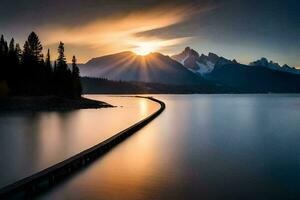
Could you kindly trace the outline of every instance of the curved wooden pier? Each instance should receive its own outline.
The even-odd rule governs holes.
[[[28,195],[32,195],[51,186],[75,172],[88,164],[92,161],[96,159],[136,132],[145,126],[149,123],[164,111],[165,107],[165,103],[152,97],[134,96],[140,98],[146,98],[159,104],[160,104],[160,108],[154,113],[149,116],[126,129],[109,138],[98,144],[88,149],[65,160],[54,165],[39,172],[0,189],[0,199],[13,197],[17,197],[16,198]]]

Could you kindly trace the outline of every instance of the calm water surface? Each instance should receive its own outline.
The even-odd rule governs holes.
[[[38,198],[47,199],[120,199],[124,200],[147,199],[155,200],[174,199],[286,199],[300,198],[300,96],[294,95],[153,95],[167,103],[167,109],[154,121],[81,172]],[[53,153],[60,153],[65,148],[74,148],[69,146],[70,142],[74,140],[72,134],[60,135],[51,139],[59,143],[57,148],[50,146],[44,149]],[[72,130],[78,125],[71,120],[68,127]],[[85,130],[91,135],[96,132],[93,128]],[[35,142],[43,145],[47,144],[38,138]],[[128,120],[124,115],[120,115],[121,120]],[[89,114],[83,119],[90,122]],[[115,126],[114,122],[110,122],[109,126]],[[73,142],[74,146],[81,142]],[[18,144],[17,138],[14,145]],[[112,110],[106,110],[107,114]],[[36,162],[33,158],[32,162]]]
[[[100,96],[94,95],[88,97],[106,102],[119,107],[115,108],[88,109],[65,112],[7,113],[0,113],[0,148],[1,146],[0,156],[1,160],[0,165],[0,187],[2,187],[57,163],[90,147],[98,143],[144,118],[160,107],[156,104],[146,99],[119,97]]]

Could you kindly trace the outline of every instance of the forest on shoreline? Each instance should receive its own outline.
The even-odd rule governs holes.
[[[57,50],[58,52],[58,58],[53,62],[51,63],[50,50],[48,49],[45,59],[43,53],[43,47],[36,33],[32,32],[30,34],[25,42],[22,51],[18,43],[15,44],[14,38],[11,39],[9,43],[5,40],[3,35],[1,35],[0,42],[0,96],[48,96],[52,95],[72,99],[76,99],[81,97],[82,90],[79,73],[79,69],[76,63],[76,57],[73,55],[71,70],[68,66],[66,61],[64,43],[60,42]]]

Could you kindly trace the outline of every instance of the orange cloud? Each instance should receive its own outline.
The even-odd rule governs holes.
[[[183,42],[189,39],[188,37],[182,38],[172,38],[168,40],[156,37],[146,38],[148,37],[137,37],[137,33],[170,26],[185,21],[195,14],[209,9],[205,7],[201,10],[197,7],[187,6],[171,7],[164,6],[150,10],[131,13],[126,16],[116,16],[99,19],[95,19],[94,21],[83,26],[67,27],[68,28],[53,25],[43,26],[39,28],[41,33],[42,38],[47,47],[52,47],[54,43],[61,41],[74,47],[78,46],[78,48],[83,45],[90,48],[90,51],[77,49],[76,52],[80,62],[84,62],[92,57],[99,56],[105,54],[118,52],[128,50],[133,50],[139,46],[143,42],[150,42],[156,45],[155,50],[159,51],[161,47],[172,46]]]

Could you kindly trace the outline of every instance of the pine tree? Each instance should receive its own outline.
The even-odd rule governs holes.
[[[50,55],[50,50],[48,49],[45,62],[47,68],[51,68],[51,64]]]
[[[79,70],[77,66],[77,62],[76,64],[77,60],[75,56],[76,55],[73,55],[72,60],[72,75],[75,76],[79,76]]]
[[[15,71],[16,73],[17,67],[17,58],[15,49],[14,38],[12,38],[9,44],[8,51],[7,63],[6,70],[6,78],[8,82],[9,87],[13,87],[11,86],[14,85],[14,76],[13,78]]]
[[[0,57],[2,60],[5,55],[6,57],[5,52],[6,54],[5,50],[6,52],[6,46],[5,48],[6,42],[4,39],[4,35],[1,35],[0,42]]]
[[[24,84],[25,94],[32,94],[40,95],[45,92],[42,87],[44,86],[45,82],[45,73],[43,57],[42,50],[43,48],[41,43],[37,35],[33,32],[28,36],[28,38],[26,42],[25,41],[22,59],[22,63],[23,65],[22,69],[24,76]]]
[[[79,69],[76,62],[77,62],[76,58],[77,57],[73,56],[72,61],[72,70],[73,92],[75,98],[77,98],[81,97],[82,92],[82,88],[80,80],[79,71]]]
[[[43,58],[43,56],[42,52],[43,48],[41,43],[37,35],[33,32],[28,36],[28,42],[29,52],[32,57],[32,60],[33,58],[35,62],[42,62]]]
[[[16,67],[15,65],[19,64],[19,60],[20,50],[21,49],[17,49],[17,45],[15,47],[14,38],[12,38],[9,44],[8,54],[9,64],[12,65],[14,66],[12,67]],[[15,70],[14,68],[13,70]],[[19,45],[18,47],[19,48]]]
[[[5,36],[1,35],[0,42],[0,81],[5,79],[5,74],[4,76],[5,70],[5,66],[4,59],[5,57],[4,52],[4,48],[5,42],[4,37]]]
[[[1,35],[0,42],[0,80],[5,80],[7,79],[8,63],[8,49],[7,42],[5,40],[3,35]]]
[[[17,42],[15,48],[15,53],[17,58],[17,62],[20,66],[21,62],[22,56],[22,51],[19,44]]]
[[[50,52],[49,48],[46,55],[45,64],[45,76],[46,86],[45,86],[48,91],[48,92],[52,94],[54,89],[53,82],[54,81],[53,78],[53,73],[54,75],[51,63]]]
[[[6,41],[4,43],[4,55],[7,56],[8,54],[8,45]]]
[[[74,96],[73,95],[72,89],[73,87],[72,80],[72,76],[71,72],[68,68],[64,52],[64,43],[62,42],[60,42],[58,48],[58,56],[56,66],[55,77],[55,81],[57,85],[56,87],[57,89],[57,94],[61,96],[70,97]]]
[[[30,49],[28,41],[25,41],[23,48],[22,61],[23,64],[25,65],[30,64],[30,56],[31,58],[30,53]]]
[[[17,43],[16,42],[14,56],[14,61],[15,65],[13,70],[13,74],[12,78],[13,78],[11,85],[12,83],[12,90],[13,94],[21,94],[19,93],[23,90],[20,89],[23,87],[23,77],[21,64],[22,52],[19,44]]]
[[[22,77],[23,76],[21,72],[20,64],[20,60],[21,50],[19,44],[16,44],[15,46],[14,38],[12,38],[9,43],[8,50],[7,65],[6,69],[7,75],[6,79],[8,86],[11,90],[12,95],[13,94],[16,94],[20,92],[19,90],[22,85],[21,83]]]
[[[66,71],[67,69],[67,65],[65,56],[64,51],[65,51],[64,47],[64,43],[62,42],[60,42],[58,48],[58,54],[57,65],[58,69],[62,71]]]
[[[4,41],[4,36],[2,33],[0,40],[0,55],[2,56],[4,51],[4,47],[5,39]]]
[[[8,50],[9,54],[14,54],[15,52],[14,38],[12,38],[9,44],[9,52]]]

